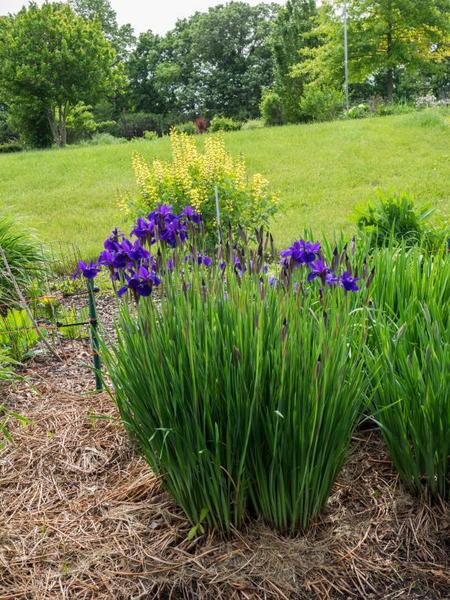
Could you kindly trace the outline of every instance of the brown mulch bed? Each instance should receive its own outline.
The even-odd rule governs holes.
[[[0,451],[0,600],[93,599],[98,600],[152,598],[276,599],[381,598],[441,599],[450,597],[450,529],[447,507],[413,499],[400,485],[377,431],[360,431],[354,436],[350,457],[320,518],[306,534],[292,538],[280,536],[260,521],[251,521],[227,540],[214,535],[188,541],[189,524],[162,488],[159,481],[129,444],[112,401],[106,394],[90,395],[93,383],[92,374],[82,363],[89,358],[86,342],[72,341],[63,344],[64,364],[42,359],[31,362],[25,372],[27,379],[3,391],[12,407],[32,421],[25,428],[16,422],[10,424],[14,442]]]

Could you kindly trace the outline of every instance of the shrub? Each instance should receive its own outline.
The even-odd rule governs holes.
[[[78,143],[79,146],[102,145],[115,145],[120,144],[127,143],[128,139],[114,136],[108,133],[98,133],[93,135],[91,139],[85,140]]]
[[[268,190],[268,183],[259,173],[248,179],[243,158],[234,159],[226,151],[223,139],[219,137],[206,137],[203,151],[199,150],[193,137],[173,131],[170,136],[173,159],[170,163],[155,159],[150,168],[139,154],[133,156],[133,165],[140,194],[137,199],[126,198],[120,203],[127,213],[134,215],[145,214],[161,203],[171,204],[178,213],[188,204],[202,213],[207,234],[212,245],[217,239],[215,189],[217,185],[222,226],[230,222],[235,230],[238,224],[251,231],[256,227],[267,224],[277,209],[277,197]]]
[[[97,124],[94,119],[92,111],[92,107],[81,102],[72,108],[69,113],[67,119],[67,135],[68,143],[72,144],[86,138],[90,138],[97,130]]]
[[[197,133],[197,128],[194,122],[188,121],[187,122],[181,123],[173,126],[172,131],[173,131],[179,134],[184,134],[193,135]]]
[[[404,241],[407,246],[421,244],[432,252],[438,252],[442,247],[449,232],[444,228],[440,229],[426,227],[426,222],[433,213],[434,209],[424,208],[419,211],[415,208],[413,200],[405,194],[396,194],[384,195],[379,193],[373,202],[368,204],[367,208],[359,211],[357,219],[357,223],[360,230],[369,240],[372,247],[383,246]]]
[[[273,91],[265,91],[262,96],[260,107],[261,117],[266,125],[282,125],[284,121],[282,101],[279,95]]]
[[[244,122],[241,129],[244,130],[249,130],[260,129],[264,127],[264,124],[263,120],[259,119],[254,119]]]
[[[215,115],[210,124],[210,132],[225,131],[236,131],[241,129],[242,125],[241,123],[231,118]]]
[[[156,132],[154,131],[144,131],[144,139],[148,141],[152,141],[158,138],[158,136]]]
[[[5,316],[0,316],[0,345],[11,356],[13,360],[19,362],[28,357],[28,353],[32,349],[39,339],[39,335],[34,328],[31,320],[25,310],[10,309]]]
[[[163,132],[166,128],[163,117],[158,114],[140,112],[134,113],[122,113],[118,119],[115,125],[110,128],[107,132],[118,137],[123,137],[127,139],[131,139],[137,137],[143,137],[145,131],[156,131]]]
[[[357,105],[350,108],[347,114],[348,117],[354,119],[364,118],[370,114],[370,108],[368,104],[363,103],[358,105]]]
[[[0,153],[8,153],[19,152],[23,150],[24,149],[21,143],[16,141],[10,141],[12,142],[8,142],[1,144],[0,145]]]
[[[381,103],[376,106],[376,114],[380,116],[385,116],[403,114],[409,113],[414,110],[412,106],[406,103],[394,102],[388,103]]]
[[[5,255],[12,273],[22,291],[25,293],[32,281],[38,274],[42,274],[44,263],[44,259],[42,251],[39,245],[31,236],[31,235],[12,223],[9,219],[0,219],[0,247],[3,251]],[[11,280],[6,271],[2,256],[0,254],[0,311],[6,307],[14,304],[17,300],[16,292]]]
[[[316,85],[305,86],[304,92],[299,102],[300,114],[301,121],[326,121],[336,119],[344,106],[344,95],[342,91],[327,87],[326,89]]]

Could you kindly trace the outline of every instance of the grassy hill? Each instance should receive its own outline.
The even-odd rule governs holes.
[[[231,153],[245,155],[250,172],[262,172],[281,195],[283,209],[273,226],[277,244],[284,244],[295,238],[308,226],[318,233],[330,233],[335,229],[350,229],[353,209],[370,199],[377,189],[410,192],[419,202],[435,206],[443,216],[450,214],[450,133],[449,118],[427,113],[413,113],[405,115],[352,121],[342,121],[226,133],[226,144]],[[139,151],[149,160],[155,157],[170,158],[169,140],[161,139],[151,142],[140,140],[120,145],[75,147],[58,150],[38,151],[0,156],[0,214],[15,215],[26,225],[35,229],[44,242],[76,242],[84,255],[95,254],[104,235],[122,220],[117,207],[117,197],[125,190],[133,192],[134,180],[131,164],[132,151]]]

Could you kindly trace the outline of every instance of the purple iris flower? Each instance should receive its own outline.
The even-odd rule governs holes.
[[[120,232],[118,228],[116,228],[112,231],[111,236],[110,236],[106,239],[104,243],[104,247],[105,249],[113,252],[116,251],[120,243],[120,240],[123,239],[124,235]]]
[[[321,279],[322,283],[326,283],[330,285],[335,285],[338,281],[330,267],[327,266],[321,258],[309,264],[311,271],[307,278],[308,283],[312,281],[317,277]]]
[[[269,276],[268,278],[268,282],[270,287],[274,287],[277,283],[277,278],[276,278],[273,276]]]
[[[212,264],[212,259],[210,257],[205,255],[204,257],[203,255],[203,263],[207,268],[211,266]]]
[[[170,272],[172,272],[174,268],[174,264],[173,260],[169,258],[167,261],[167,270]]]
[[[78,263],[78,267],[76,272],[72,276],[73,279],[77,278],[80,274],[87,279],[91,280],[95,278],[100,271],[100,267],[92,260],[88,263],[81,260]]]
[[[290,257],[297,264],[308,264],[313,262],[317,258],[319,258],[319,254],[321,247],[319,242],[312,242],[301,240],[297,240],[288,249],[282,250],[280,254],[283,260],[280,262],[283,264],[288,264]]]
[[[112,251],[105,250],[100,253],[100,254],[98,258],[98,265],[109,267],[114,267],[114,263],[115,255]]]
[[[187,205],[183,210],[181,214],[185,216],[187,220],[192,222],[196,224],[200,223],[201,219],[201,215],[192,208],[191,206]]]
[[[145,248],[143,248],[139,240],[136,240],[133,245],[129,240],[125,239],[121,244],[121,248],[128,256],[131,260],[136,262],[140,260],[149,258],[150,254]]]
[[[151,239],[155,237],[154,236],[155,223],[153,219],[146,221],[143,217],[139,217],[136,222],[136,226],[134,228],[131,232],[131,235],[133,235],[140,239],[145,238]]]
[[[359,288],[356,283],[359,279],[360,278],[352,277],[351,274],[347,271],[346,271],[340,275],[339,280],[339,285],[346,291],[357,291],[360,289]]]

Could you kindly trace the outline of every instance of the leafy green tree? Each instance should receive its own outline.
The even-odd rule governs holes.
[[[118,60],[125,60],[135,42],[135,38],[131,24],[118,25],[117,16],[109,0],[69,0],[69,3],[75,13],[83,17],[86,21],[99,20],[102,29],[106,37],[111,43],[116,51]]]
[[[272,45],[275,67],[275,87],[283,102],[283,111],[285,118],[289,121],[295,122],[299,120],[299,99],[302,94],[305,80],[297,70],[297,75],[292,72],[292,66],[301,60],[300,51],[305,48],[315,46],[315,38],[311,35],[311,31],[315,26],[315,17],[317,13],[315,0],[288,0],[285,7],[281,9],[274,23],[272,39]]]
[[[27,109],[35,111],[40,108],[46,115],[55,143],[60,146],[66,145],[67,137],[67,120],[70,110],[80,102],[90,104],[114,90],[121,80],[120,68],[114,67],[115,51],[106,39],[97,21],[85,22],[83,18],[77,16],[67,4],[47,3],[40,7],[32,3],[17,14],[3,20],[0,42],[0,94],[10,106],[20,111]]]
[[[273,21],[279,9],[278,5],[261,3],[253,7],[243,2],[231,2],[211,8],[205,13],[196,13],[188,19],[179,20],[173,30],[161,38],[150,32],[141,35],[136,48],[129,58],[128,72],[131,92],[137,109],[149,111],[176,112],[188,119],[201,114],[210,117],[216,114],[241,119],[257,116],[262,89],[273,84],[273,60],[270,43]]]
[[[395,73],[402,69],[406,73],[413,69],[450,58],[448,43],[450,39],[450,0],[349,0],[349,55],[351,60],[352,78],[356,81],[364,80],[370,75],[382,73],[385,77],[386,95],[389,101],[393,99]]]
[[[357,84],[372,81],[375,85],[382,80],[384,94],[390,102],[393,98],[395,84],[400,85],[402,80],[428,71],[431,75],[435,67],[443,64],[450,59],[449,43],[450,37],[450,0],[348,0],[348,42],[350,83]],[[317,80],[322,84],[337,82],[343,83],[343,23],[342,18],[343,0],[329,0],[322,4],[315,33],[320,43],[316,48],[304,50],[304,60],[293,67],[293,73],[307,77],[310,82]],[[445,69],[438,69],[437,74],[445,73]]]
[[[163,41],[161,37],[148,31],[139,35],[135,49],[130,55],[126,68],[129,83],[128,91],[132,107],[138,111],[142,111],[158,113],[162,113],[166,112],[168,99],[164,92],[164,81],[161,82],[161,69],[167,68],[168,64],[163,62]],[[161,94],[161,86],[163,90]]]

